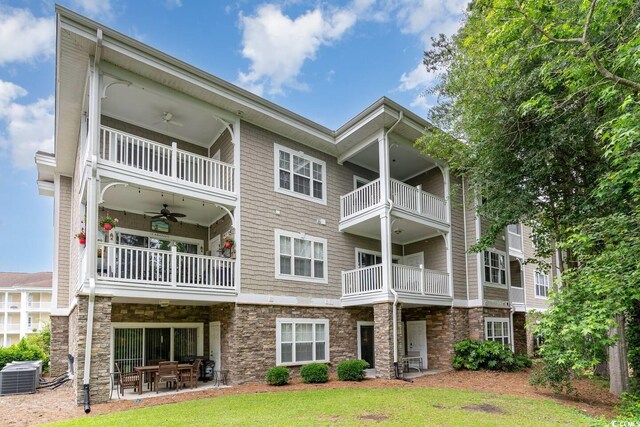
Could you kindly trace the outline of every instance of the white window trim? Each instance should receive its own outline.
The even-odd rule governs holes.
[[[354,175],[353,178],[353,187],[355,191],[358,187],[357,186],[358,181],[359,181],[365,184],[365,185],[371,182],[371,180],[364,178],[360,176]]]
[[[275,229],[275,279],[305,282],[327,284],[328,282],[328,250],[327,239],[307,235],[306,233],[292,232],[280,229]],[[302,239],[311,241],[313,243],[319,243],[323,244],[323,256],[324,254],[323,265],[324,269],[323,274],[323,278],[319,278],[293,275],[294,268],[293,257],[293,240],[292,243],[292,263],[291,265],[292,271],[291,275],[280,274],[280,236],[285,236],[294,239]],[[312,244],[312,252],[314,250]]]
[[[325,205],[327,204],[327,194],[328,190],[327,179],[327,172],[326,163],[302,152],[291,149],[278,144],[274,144],[274,191],[279,193],[306,200]],[[283,151],[302,158],[322,166],[322,180],[323,186],[322,199],[316,198],[311,195],[308,196],[291,190],[280,188],[279,172],[280,168],[279,163],[279,151]],[[313,192],[313,166],[311,166],[311,192]],[[291,186],[293,186],[293,175],[291,178]],[[290,162],[293,162],[292,157]]]
[[[506,252],[498,250],[494,248],[487,248],[481,253],[482,277],[483,282],[485,287],[489,287],[503,289],[508,289],[508,282],[507,268],[509,268],[509,264],[507,260]],[[500,255],[504,256],[505,262],[505,281],[507,281],[504,285],[491,282],[486,280],[485,273],[484,252],[491,252]]]
[[[511,332],[509,318],[507,317],[502,318],[496,317],[485,317],[484,322],[485,341],[489,341],[488,336],[488,327],[489,323],[493,323],[497,322],[506,323],[507,327],[507,332],[506,336],[508,340],[507,345],[511,346]],[[503,330],[504,332],[504,325]]]
[[[296,318],[276,318],[276,366],[299,366],[314,363],[329,363],[330,359],[330,338],[329,323],[328,319]],[[296,324],[323,324],[325,327],[325,359],[319,359],[310,361],[298,362],[295,361],[283,363],[281,361],[281,325],[284,323],[293,323],[292,332],[295,341],[295,323]],[[295,342],[294,340],[292,348],[292,356],[295,360]],[[315,326],[313,329],[314,338],[313,353],[315,357]]]
[[[548,273],[545,273],[539,270],[534,270],[533,274],[534,294],[534,295],[536,299],[547,300],[550,288],[550,278]],[[538,294],[538,284],[536,281],[536,276],[537,272],[545,277],[547,292],[547,296],[542,296]]]
[[[110,367],[114,367],[114,348],[115,344],[114,340],[115,334],[115,329],[128,328],[136,328],[140,329],[145,328],[171,328],[171,339],[170,350],[171,358],[174,358],[174,334],[173,330],[176,328],[197,328],[197,353],[200,355],[204,353],[204,323],[190,323],[168,322],[157,323],[147,322],[116,322],[111,324],[110,347]]]
[[[380,257],[382,257],[382,253],[378,251],[360,248],[356,247],[355,250],[355,257],[354,262],[355,268],[359,268],[358,265],[359,258],[358,255],[359,253],[363,253]],[[402,260],[402,256],[396,255],[392,255],[392,260],[398,260],[399,262]]]

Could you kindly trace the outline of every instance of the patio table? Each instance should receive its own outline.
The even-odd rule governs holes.
[[[133,369],[138,373],[139,381],[138,394],[142,394],[142,387],[144,374],[147,373],[157,374],[159,370],[159,365],[151,365],[147,366],[140,366]],[[178,372],[187,372],[191,375],[193,367],[193,364],[182,363],[178,365]]]

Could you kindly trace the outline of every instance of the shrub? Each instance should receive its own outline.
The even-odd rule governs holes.
[[[339,380],[344,381],[359,381],[364,379],[365,375],[364,370],[369,367],[368,362],[360,359],[352,359],[354,360],[349,360],[339,363],[337,368],[337,372]]]
[[[267,373],[267,382],[269,385],[278,386],[286,385],[289,382],[290,372],[286,367],[274,367],[269,369]]]
[[[48,363],[48,357],[39,346],[29,343],[26,338],[22,338],[19,342],[8,347],[0,348],[0,370],[9,363],[16,361],[28,361],[43,360],[43,369],[46,368],[45,363]]]
[[[617,406],[618,413],[618,417],[616,417],[616,421],[636,421],[640,420],[640,396],[629,393],[623,393],[621,396],[621,403]],[[616,425],[613,422],[612,425]]]
[[[304,383],[324,383],[328,381],[328,365],[320,363],[313,363],[304,366],[301,368],[300,373]]]
[[[515,371],[525,367],[531,367],[531,361],[525,356],[521,355],[517,356],[507,347],[500,343],[493,341],[464,340],[459,342],[454,345],[454,349],[455,353],[452,365],[454,369],[478,370],[483,369],[501,371]]]

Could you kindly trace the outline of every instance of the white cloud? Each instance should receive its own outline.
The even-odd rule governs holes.
[[[13,165],[20,169],[27,169],[33,167],[34,163],[33,159],[36,151],[40,150],[49,152],[53,152],[54,112],[54,96],[45,99],[41,99],[29,104],[22,104],[14,101],[27,95],[27,90],[13,83],[0,80],[0,120],[4,125],[4,131],[0,133],[0,150],[10,156]]]
[[[53,55],[55,47],[55,25],[53,17],[35,17],[30,10],[0,6],[0,65],[12,62],[28,62],[40,59],[47,59]]]
[[[397,7],[396,14],[396,18],[402,32],[406,34],[418,35],[423,43],[425,47],[429,46],[431,37],[436,36],[440,33],[451,35],[457,31],[461,24],[461,18],[464,11],[469,0],[401,0]]]
[[[111,0],[72,0],[73,7],[79,8],[82,13],[94,19],[101,20],[110,20],[113,16],[114,12],[113,7]]]
[[[283,87],[305,90],[307,85],[296,80],[306,60],[314,60],[319,47],[327,45],[340,39],[348,29],[356,23],[357,15],[351,8],[324,10],[318,7],[294,18],[285,15],[279,6],[266,4],[259,7],[253,16],[240,16],[240,23],[242,30],[243,56],[251,61],[248,72],[239,72],[238,81],[244,87],[260,95],[266,91],[271,95],[283,93]]]
[[[403,73],[400,79],[400,85],[397,90],[404,91],[408,91],[416,89],[426,89],[435,83],[437,79],[437,74],[433,72],[428,72],[425,66],[420,62],[413,70],[408,73]]]
[[[182,0],[164,0],[164,7],[169,10],[182,7]]]

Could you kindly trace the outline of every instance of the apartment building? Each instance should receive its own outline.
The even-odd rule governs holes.
[[[6,347],[17,343],[24,337],[30,334],[38,332],[48,323],[51,309],[52,272],[28,273],[0,272],[0,346]]]
[[[51,365],[54,374],[67,369],[67,354],[74,356],[78,400],[82,401],[82,387],[89,386],[92,403],[108,400],[109,374],[116,363],[126,370],[156,359],[179,360],[189,355],[201,355],[216,361],[216,368],[227,370],[230,382],[263,381],[268,368],[279,364],[294,369],[314,360],[331,364],[357,357],[367,360],[378,377],[393,378],[404,355],[419,354],[426,369],[445,369],[450,366],[453,343],[466,338],[498,340],[526,353],[525,312],[532,307],[544,309],[551,273],[522,262],[533,253],[527,230],[516,225],[505,232],[492,248],[481,254],[467,252],[485,227],[475,215],[476,197],[463,180],[451,175],[445,161],[422,156],[412,145],[431,124],[388,98],[381,98],[334,131],[71,11],[58,7],[55,152],[36,154],[39,193],[54,197],[55,238]],[[85,239],[73,238],[84,230]]]

